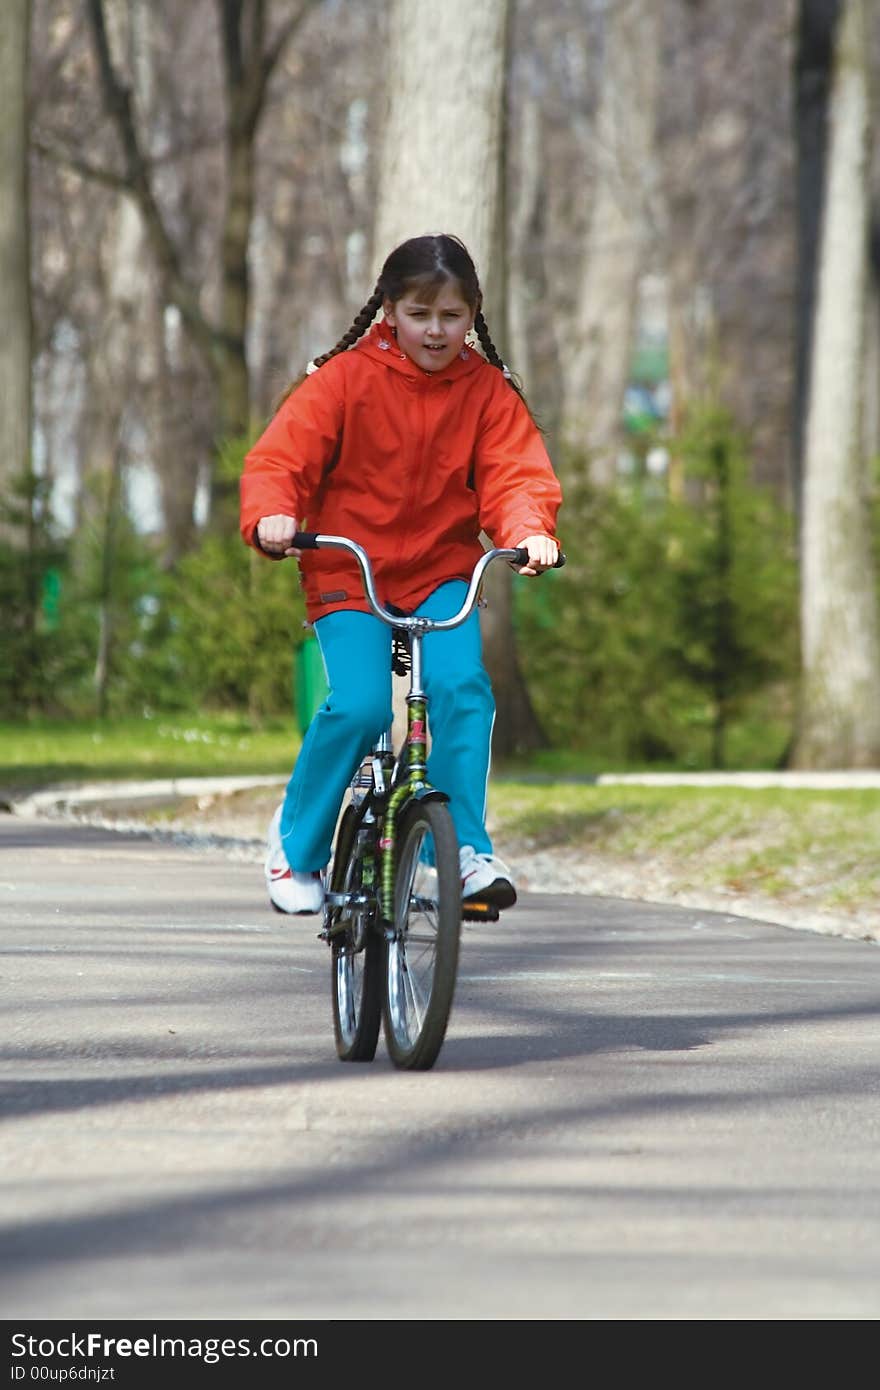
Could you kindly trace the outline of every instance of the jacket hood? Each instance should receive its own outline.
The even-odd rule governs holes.
[[[423,381],[427,378],[434,380],[455,379],[468,374],[487,365],[486,360],[475,348],[465,346],[447,367],[435,372],[426,372],[416,364],[399,348],[391,326],[384,318],[380,323],[374,324],[368,332],[358,341],[353,350],[360,352],[388,368],[414,380]]]

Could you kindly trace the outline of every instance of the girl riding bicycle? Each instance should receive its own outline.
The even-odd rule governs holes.
[[[409,239],[389,254],[372,295],[334,348],[311,363],[305,377],[289,390],[264,433],[247,455],[241,480],[241,529],[244,540],[270,557],[299,559],[308,619],[315,625],[330,692],[308,728],[282,803],[270,823],[264,875],[272,905],[286,913],[318,913],[323,901],[322,877],[344,793],[365,752],[392,720],[390,630],[369,611],[355,560],[336,550],[299,551],[290,544],[297,529],[347,536],[361,544],[372,559],[379,598],[398,610],[445,618],[457,611],[486,533],[496,547],[526,549],[530,562],[518,572],[532,577],[555,565],[559,550],[554,528],[562,493],[539,431],[489,335],[477,273],[465,245],[450,235]],[[495,856],[484,820],[495,700],[482,661],[478,613],[460,627],[425,638],[423,678],[431,709],[430,782],[446,790],[460,848],[463,897],[508,907],[517,900],[509,869]],[[484,351],[481,355],[466,338],[473,328]]]

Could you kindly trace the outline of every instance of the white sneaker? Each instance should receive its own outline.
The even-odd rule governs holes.
[[[510,870],[501,860],[489,853],[477,853],[471,845],[460,847],[460,862],[463,900],[491,903],[499,908],[507,908],[516,903],[517,895]]]
[[[324,899],[324,890],[320,872],[307,873],[294,871],[290,868],[283,849],[280,832],[281,805],[272,816],[267,837],[267,852],[264,864],[265,879],[270,900],[276,911],[289,914],[313,914],[321,911]]]

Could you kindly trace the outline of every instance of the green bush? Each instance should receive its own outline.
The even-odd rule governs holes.
[[[725,415],[714,412],[701,415],[676,447],[684,462],[686,485],[682,499],[639,484],[599,490],[588,483],[582,463],[579,481],[568,482],[560,525],[567,556],[567,566],[515,591],[521,659],[536,710],[553,745],[595,752],[603,763],[723,766],[728,738],[737,721],[748,724],[771,687],[785,695],[795,671],[797,616],[795,564],[789,519],[766,493],[747,482],[745,454]],[[749,753],[739,735],[734,741],[738,757]],[[576,460],[565,471],[577,478]]]
[[[152,573],[140,596],[138,629],[129,642],[128,657],[119,672],[117,692],[129,708],[143,704],[155,710],[243,710],[255,721],[291,713],[293,650],[304,640],[304,604],[295,563],[270,561],[246,547],[238,533],[210,533],[167,574]],[[237,486],[249,440],[231,440],[221,452],[217,465],[221,481]]]
[[[295,563],[270,561],[248,549],[238,537],[208,537],[177,566],[169,608],[171,627],[169,647],[193,704],[218,709],[246,709],[256,719],[291,711],[293,651],[304,640],[304,604]]]
[[[304,639],[304,604],[295,563],[270,561],[245,546],[238,532],[225,526],[216,533],[208,532],[197,547],[179,562],[170,578],[164,616],[168,637],[163,647],[173,662],[191,709],[245,710],[256,720],[291,711],[293,650]],[[244,437],[226,442],[215,464],[220,485],[228,495],[236,490],[250,440]]]
[[[566,568],[516,586],[516,613],[521,659],[538,717],[553,745],[602,750],[614,761],[673,761],[683,750],[682,732],[695,701],[687,683],[674,673],[675,625],[673,576],[668,563],[669,540],[662,515],[617,492],[597,491],[585,480],[567,486],[561,529],[567,558]]]
[[[22,719],[37,713],[49,713],[58,707],[58,690],[63,684],[70,648],[57,622],[57,585],[65,563],[65,549],[50,525],[46,482],[27,472],[14,479],[0,506],[3,533],[0,550],[0,717]]]
[[[138,534],[117,495],[98,500],[74,536],[61,543],[52,535],[40,482],[27,477],[6,502],[4,520],[12,540],[0,543],[0,600],[4,614],[0,652],[0,717],[18,719],[41,715],[120,718],[133,713],[244,710],[255,720],[292,714],[294,649],[304,638],[304,604],[295,563],[274,563],[250,551],[237,536],[207,535],[171,572],[163,569],[157,539]],[[221,466],[234,478],[239,475],[247,442],[241,440],[225,449]],[[96,674],[101,653],[103,674]]]
[[[742,714],[751,696],[773,683],[794,679],[797,656],[797,577],[792,519],[775,503],[769,491],[749,483],[745,445],[726,411],[709,408],[696,414],[678,444],[684,462],[686,479],[695,490],[695,501],[676,507],[674,521],[679,539],[674,565],[680,640],[677,664],[682,675],[707,695],[711,711],[711,764],[724,767],[727,735],[732,721]]]

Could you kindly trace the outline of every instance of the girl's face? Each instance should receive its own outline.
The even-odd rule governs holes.
[[[463,297],[455,280],[443,286],[431,303],[426,302],[420,291],[411,291],[395,302],[385,300],[384,309],[388,322],[397,329],[397,341],[400,348],[417,365],[425,371],[434,372],[447,367],[462,350],[467,332],[473,327],[474,314]]]

